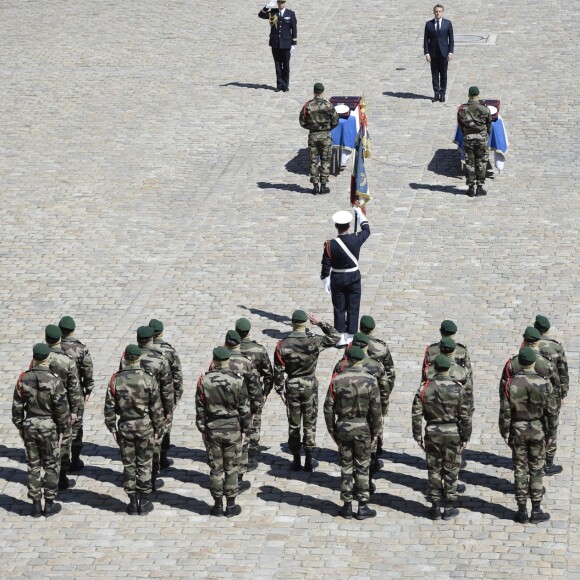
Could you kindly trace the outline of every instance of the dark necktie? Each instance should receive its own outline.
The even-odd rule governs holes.
[[[437,35],[439,35],[440,29],[440,21],[438,20],[437,19],[436,28]]]

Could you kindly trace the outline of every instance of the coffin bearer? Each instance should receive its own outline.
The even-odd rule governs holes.
[[[177,406],[183,394],[183,374],[180,359],[176,349],[163,339],[164,327],[162,322],[156,319],[150,319],[149,326],[154,330],[153,341],[154,346],[160,349],[166,357],[170,368],[173,383],[174,403],[174,408]],[[166,469],[172,464],[172,460],[169,460],[167,456],[170,443],[170,436],[172,423],[171,422],[166,425],[165,432],[161,441],[160,458],[160,469]]]
[[[57,493],[60,465],[60,446],[66,433],[70,431],[70,415],[67,397],[62,380],[50,370],[49,363],[50,350],[46,344],[36,344],[33,348],[33,358],[29,370],[22,373],[19,377],[13,394],[12,419],[24,443],[28,468],[27,488],[29,497],[33,503],[31,515],[38,518],[43,514],[48,517],[60,511],[60,505],[54,503]],[[44,492],[45,507],[43,512],[41,501]],[[41,468],[45,470],[41,477]]]
[[[74,361],[76,365],[81,392],[81,397],[78,415],[77,419],[72,428],[71,459],[70,472],[78,471],[84,467],[84,463],[80,458],[83,445],[83,420],[85,405],[89,400],[94,387],[93,372],[93,363],[88,349],[86,345],[74,336],[76,324],[73,318],[69,316],[63,316],[58,325],[62,333],[61,346],[64,352],[70,356]]]
[[[361,276],[358,263],[361,247],[370,235],[370,227],[367,219],[360,207],[354,206],[354,211],[362,230],[356,234],[349,231],[353,216],[350,211],[338,211],[332,217],[338,233],[337,238],[325,241],[322,259],[321,279],[327,292],[331,293],[334,312],[334,326],[340,334],[341,338],[337,346],[345,346],[350,343],[358,328],[359,314],[361,295]]]
[[[338,114],[333,106],[324,96],[324,85],[317,82],[314,86],[314,98],[304,104],[299,115],[299,122],[302,127],[309,130],[308,146],[310,157],[310,180],[313,185],[313,191],[315,195],[320,193],[326,194],[330,192],[328,185],[332,150],[332,138],[329,132],[339,124]]]
[[[268,19],[270,26],[269,46],[271,47],[275,64],[277,84],[275,91],[279,91],[288,92],[289,88],[290,64],[291,48],[297,44],[297,21],[295,13],[291,10],[286,8],[286,0],[272,0],[259,12],[258,17],[264,19]]]

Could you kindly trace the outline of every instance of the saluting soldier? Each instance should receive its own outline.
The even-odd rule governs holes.
[[[332,149],[332,139],[330,133],[339,123],[338,114],[333,106],[323,95],[325,89],[323,83],[314,83],[314,98],[304,104],[299,115],[299,122],[302,127],[309,130],[308,145],[310,157],[310,180],[313,185],[313,191],[315,195],[320,193],[325,194],[331,192],[328,186]]]
[[[58,325],[62,333],[61,346],[62,350],[74,360],[76,365],[81,392],[80,404],[77,419],[72,426],[71,461],[69,471],[72,472],[78,471],[84,467],[84,463],[80,458],[83,445],[83,421],[85,405],[89,400],[94,387],[93,372],[93,363],[89,350],[86,345],[74,336],[76,324],[73,318],[69,316],[63,316]]]
[[[71,420],[66,392],[61,378],[50,369],[49,359],[50,351],[46,344],[36,344],[33,348],[33,358],[29,370],[20,374],[13,394],[12,419],[24,443],[28,468],[27,484],[28,496],[32,501],[32,516],[37,518],[43,514],[47,517],[54,515],[61,509],[60,504],[53,503],[57,494],[60,465],[60,447],[66,433],[70,432]],[[41,503],[43,492],[45,501],[44,512]],[[41,476],[41,468],[44,469],[44,477]]]
[[[154,346],[160,349],[166,357],[170,368],[173,383],[174,403],[174,409],[178,404],[183,394],[183,376],[180,358],[175,348],[163,339],[164,330],[164,326],[162,322],[156,319],[149,320],[149,326],[154,330],[153,341]],[[172,424],[172,420],[165,426],[165,432],[161,440],[160,455],[160,469],[166,469],[172,464],[172,460],[169,460],[167,456],[170,443],[170,436]]]
[[[359,520],[375,517],[377,512],[369,508],[367,504],[370,496],[369,485],[369,477],[372,445],[376,443],[377,438],[382,426],[382,418],[380,396],[377,380],[363,367],[364,351],[359,347],[353,344],[346,353],[347,362],[340,373],[334,374],[330,384],[324,405],[324,415],[328,431],[338,447],[341,470],[341,499],[344,503],[338,514],[347,519],[352,519],[352,502],[355,497],[358,502],[358,509],[355,518]]]
[[[142,368],[140,361],[142,351],[138,346],[130,344],[125,348],[120,370],[113,374],[109,382],[104,405],[105,424],[108,430],[112,433],[120,447],[123,463],[123,487],[129,498],[127,509],[129,515],[145,515],[154,509],[149,497],[152,487],[152,460],[154,448],[161,436],[164,418],[157,380],[147,371]]]
[[[318,407],[318,382],[315,373],[319,355],[323,349],[335,347],[341,337],[336,329],[312,312],[307,314],[302,310],[295,310],[291,316],[293,332],[278,342],[274,355],[274,388],[281,397],[286,407],[289,425],[288,446],[294,458],[290,468],[294,471],[301,471],[301,446],[305,451],[304,471],[310,472],[314,470],[313,453],[315,448],[316,426]],[[307,328],[308,321],[320,327],[325,336],[315,335],[309,332]],[[301,425],[303,425],[303,437],[301,440]]]
[[[211,515],[219,517],[224,515],[223,500],[224,495],[227,503],[225,513],[228,518],[241,514],[241,507],[235,504],[238,493],[238,466],[240,461],[242,445],[249,434],[250,424],[250,413],[247,392],[242,375],[231,369],[229,362],[231,351],[224,347],[216,347],[213,352],[212,368],[198,379],[196,397],[196,426],[201,433],[206,447],[210,469],[210,490],[215,503],[210,511]]]

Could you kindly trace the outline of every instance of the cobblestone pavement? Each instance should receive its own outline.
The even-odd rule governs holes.
[[[445,10],[458,34],[497,34],[495,45],[458,45],[450,70],[448,103],[431,104],[430,71],[421,54],[423,27],[432,3],[330,0],[289,2],[299,19],[299,44],[292,57],[290,93],[273,93],[274,69],[267,42],[267,24],[256,17],[260,4],[242,2],[219,5],[208,0],[95,2],[3,0],[0,45],[0,171],[2,176],[0,317],[3,322],[0,412],[0,563],[3,577],[383,578],[387,577],[478,578],[580,577],[578,441],[578,291],[578,154],[577,45],[574,4],[559,1],[455,2]],[[315,81],[323,81],[329,94],[366,94],[374,154],[366,163],[374,198],[368,209],[373,234],[363,250],[363,313],[372,313],[393,351],[398,375],[386,431],[385,465],[377,477],[376,519],[350,523],[337,517],[339,478],[336,449],[319,418],[319,467],[314,474],[291,474],[285,448],[286,420],[281,401],[273,396],[265,409],[260,467],[248,476],[253,488],[241,497],[242,515],[233,521],[209,518],[208,470],[194,421],[194,386],[214,347],[239,315],[251,318],[254,336],[273,352],[277,337],[288,330],[288,313],[300,306],[332,319],[331,305],[318,280],[323,239],[334,234],[329,215],[348,204],[349,172],[332,179],[330,196],[309,195],[305,133],[296,122]],[[75,478],[77,486],[61,495],[63,512],[47,521],[28,518],[23,449],[9,418],[13,386],[44,326],[65,314],[73,315],[95,361],[97,389],[86,413],[87,467]],[[164,486],[154,497],[156,510],[144,519],[125,515],[119,455],[102,422],[105,384],[136,328],[153,316],[166,322],[167,336],[182,354],[187,388],[173,431],[175,465],[164,473]],[[567,347],[572,385],[561,416],[558,459],[565,472],[546,481],[546,506],[553,520],[537,526],[515,524],[509,454],[497,431],[497,385],[503,363],[519,346],[522,330],[539,312],[550,317],[555,335]],[[476,384],[476,413],[459,519],[449,523],[426,520],[424,461],[410,434],[410,409],[425,344],[437,338],[439,321],[448,317],[458,322],[460,339],[471,348]],[[474,83],[485,97],[499,97],[511,144],[504,173],[489,181],[487,198],[467,198],[452,140],[456,107]],[[325,351],[318,366],[323,398],[337,351]]]

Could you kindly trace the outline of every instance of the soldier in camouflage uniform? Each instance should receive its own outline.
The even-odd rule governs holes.
[[[558,416],[564,399],[567,395],[569,390],[569,379],[568,366],[566,356],[564,349],[560,343],[547,335],[551,325],[547,317],[538,314],[535,320],[534,327],[540,332],[541,337],[538,343],[538,349],[540,354],[555,365],[559,377],[560,385],[560,399],[558,403]],[[556,436],[554,436],[552,443],[546,447],[546,458],[544,472],[548,475],[553,475],[562,471],[562,467],[554,464],[554,459],[557,447],[556,444]]]
[[[363,367],[364,351],[359,347],[353,344],[346,353],[347,362],[340,372],[333,375],[324,405],[324,414],[328,431],[338,447],[341,470],[341,499],[344,503],[338,514],[347,519],[352,519],[352,502],[355,497],[359,503],[356,519],[362,520],[376,516],[376,511],[368,508],[371,447],[376,441],[383,424],[380,393],[376,378]]]
[[[33,359],[29,370],[22,373],[18,378],[13,397],[12,414],[12,421],[18,430],[25,446],[28,469],[27,487],[29,497],[33,503],[31,515],[38,518],[43,513],[41,499],[44,490],[45,507],[44,514],[47,518],[61,510],[60,505],[54,503],[57,492],[60,466],[60,447],[65,433],[70,431],[70,415],[66,392],[61,379],[50,370],[49,362],[50,350],[46,344],[36,344],[33,348]],[[44,470],[44,477],[41,477],[41,466]]]
[[[62,332],[57,325],[47,325],[45,329],[45,340],[51,352],[49,359],[50,370],[61,378],[66,392],[71,416],[70,428],[65,432],[60,449],[61,464],[58,488],[62,491],[67,489],[75,483],[66,477],[71,465],[71,447],[73,430],[82,408],[84,399],[78,378],[77,367],[72,357],[65,353],[61,345]]]
[[[483,186],[485,181],[489,154],[488,147],[489,136],[491,132],[492,121],[490,109],[479,101],[479,89],[473,85],[469,90],[469,98],[468,103],[461,105],[457,114],[457,120],[463,135],[465,156],[465,165],[467,172],[468,193],[469,197],[488,195]]]
[[[242,509],[235,503],[238,492],[237,475],[243,441],[249,436],[251,421],[247,392],[242,375],[232,370],[229,362],[231,351],[224,347],[217,347],[213,352],[212,368],[198,379],[196,401],[196,426],[201,433],[206,447],[210,469],[210,490],[215,503],[210,512],[213,516],[224,516],[223,498],[225,494],[227,504],[225,514],[228,518],[240,514]]]
[[[163,339],[164,326],[162,322],[156,319],[150,319],[149,326],[154,329],[153,345],[161,350],[168,360],[173,383],[174,403],[174,409],[178,404],[183,394],[183,376],[180,358],[175,348]],[[169,422],[166,426],[164,434],[161,441],[160,456],[160,469],[166,469],[172,464],[172,460],[168,459],[167,455],[170,444],[170,437],[172,422]]]
[[[369,337],[369,341],[367,351],[368,356],[380,362],[384,367],[387,380],[387,386],[388,396],[384,397],[383,392],[381,400],[383,416],[385,418],[388,413],[390,395],[394,387],[396,375],[393,359],[389,348],[386,342],[376,337],[374,333],[376,326],[375,320],[369,315],[363,315],[360,320],[360,331]],[[381,456],[383,448],[383,435],[381,431],[377,441],[376,459],[372,468],[374,472],[382,467],[382,461],[378,458]]]
[[[159,387],[164,416],[164,424],[159,439],[156,440],[153,451],[152,478],[152,488],[155,492],[157,488],[157,477],[160,471],[160,464],[161,442],[165,432],[167,425],[171,424],[175,398],[171,369],[167,358],[159,346],[154,344],[153,340],[154,334],[154,330],[149,326],[142,326],[137,329],[137,343],[142,352],[140,359],[140,366],[155,378]]]
[[[77,419],[72,427],[71,457],[70,472],[78,471],[84,467],[84,463],[80,458],[83,445],[83,420],[85,405],[88,401],[94,388],[93,371],[93,365],[90,353],[85,344],[73,336],[76,326],[74,319],[69,316],[63,316],[59,322],[59,327],[62,333],[61,346],[62,350],[74,360],[77,370],[81,392],[81,396]]]
[[[286,406],[289,425],[288,445],[293,457],[292,470],[297,471],[301,470],[301,460],[300,451],[303,444],[305,451],[304,471],[311,472],[314,467],[312,455],[315,447],[316,423],[318,411],[318,381],[315,375],[317,362],[321,350],[336,346],[341,337],[337,330],[314,313],[307,314],[301,310],[296,310],[292,315],[292,324],[293,332],[278,342],[274,355],[274,387]],[[307,329],[308,320],[321,328],[325,336],[311,334]],[[301,423],[303,427],[303,440],[301,441],[300,433]]]
[[[262,403],[256,412],[253,419],[249,440],[248,457],[248,462],[247,469],[252,470],[256,468],[258,464],[255,458],[258,450],[260,438],[261,421],[263,406],[273,387],[273,371],[271,363],[265,347],[255,341],[250,339],[249,334],[251,327],[250,321],[245,318],[241,318],[236,321],[235,328],[242,340],[240,347],[240,351],[246,356],[251,359],[255,370],[262,382]]]
[[[149,497],[152,487],[152,462],[153,450],[162,432],[164,418],[159,389],[156,379],[140,365],[141,349],[135,345],[128,345],[125,350],[120,369],[110,379],[106,395],[104,411],[106,427],[113,435],[120,446],[124,468],[123,475],[124,489],[130,499],[126,510],[129,515],[145,515],[154,509]]]
[[[549,514],[542,512],[540,505],[544,492],[542,477],[544,465],[545,447],[555,437],[558,421],[558,407],[555,394],[549,379],[536,372],[537,353],[531,347],[525,347],[519,350],[518,359],[519,369],[505,381],[503,376],[501,387],[504,393],[500,400],[499,426],[501,434],[507,445],[511,447],[514,466],[515,496],[518,508],[515,520],[520,523],[538,523],[550,519]],[[531,517],[528,519],[527,504],[528,496],[532,503]]]
[[[444,519],[449,520],[459,515],[459,510],[454,506],[457,496],[457,482],[460,466],[459,456],[468,443],[472,429],[469,401],[461,384],[449,377],[449,370],[453,363],[448,357],[440,354],[435,357],[434,365],[436,373],[432,379],[428,379],[423,382],[415,396],[412,408],[412,429],[414,439],[426,453],[428,472],[427,498],[432,504],[429,510],[429,517],[434,520]],[[426,421],[425,435],[423,440],[422,433],[422,418]],[[444,511],[442,517],[440,509],[442,500],[444,504]]]
[[[315,195],[321,193],[325,194],[330,192],[328,185],[332,148],[332,139],[330,133],[339,123],[338,114],[330,102],[323,97],[324,87],[322,83],[315,83],[314,88],[314,98],[304,104],[299,115],[300,126],[309,130],[308,146],[310,157],[310,180],[313,185],[313,191]],[[320,167],[318,160],[320,155]]]

